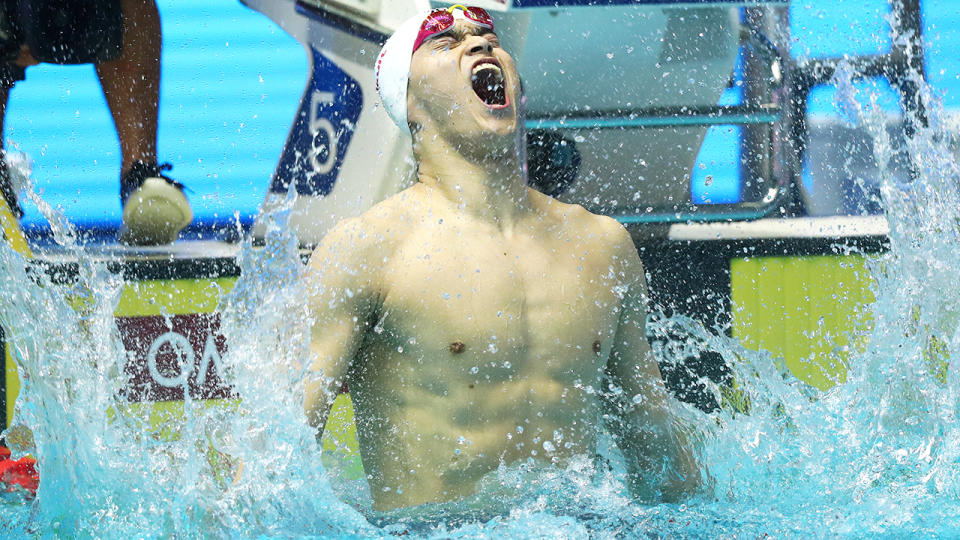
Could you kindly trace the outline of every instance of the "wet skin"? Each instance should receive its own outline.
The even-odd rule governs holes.
[[[660,374],[644,335],[646,289],[643,269],[628,233],[615,221],[547,197],[523,186],[515,144],[519,122],[517,80],[512,61],[499,47],[473,45],[488,39],[477,31],[441,49],[434,49],[411,66],[411,122],[416,122],[415,145],[421,182],[332,229],[312,256],[307,277],[314,323],[311,341],[313,377],[305,383],[305,410],[313,426],[323,428],[335,390],[348,381],[354,403],[361,454],[377,510],[451,500],[473,493],[477,479],[503,465],[529,459],[562,465],[572,456],[594,454],[599,418],[607,412],[635,477],[663,456],[678,457],[679,469],[690,472],[695,468],[668,428],[669,410]],[[468,72],[475,61],[470,52],[493,55],[503,65],[511,114],[486,109],[469,87],[469,77],[443,77],[436,88],[413,85],[440,74]],[[664,479],[664,490],[684,491],[697,479],[691,475]],[[447,100],[469,100],[460,117],[446,124],[440,110],[450,117]],[[606,391],[611,384],[623,390],[619,395]],[[637,394],[641,403],[623,405]],[[477,158],[461,158],[475,150]],[[476,144],[464,149],[467,138]]]

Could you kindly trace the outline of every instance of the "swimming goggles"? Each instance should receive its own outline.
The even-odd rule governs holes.
[[[413,47],[414,52],[421,46],[424,41],[447,31],[453,26],[455,21],[454,10],[459,9],[467,19],[478,25],[493,31],[494,27],[493,19],[486,10],[478,7],[468,7],[458,4],[446,8],[435,9],[426,17],[421,26]]]

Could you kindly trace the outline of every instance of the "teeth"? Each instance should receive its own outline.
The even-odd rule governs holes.
[[[476,75],[484,70],[493,70],[496,72],[497,76],[502,77],[502,72],[500,68],[494,64],[490,63],[481,63],[473,68],[472,75]]]

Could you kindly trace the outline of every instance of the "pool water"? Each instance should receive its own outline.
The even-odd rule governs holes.
[[[960,173],[951,152],[942,109],[924,86],[930,125],[905,142],[917,168],[914,181],[897,180],[881,168],[880,190],[890,227],[890,250],[869,262],[876,298],[863,349],[851,358],[846,382],[821,392],[792,377],[777,360],[683,318],[653,319],[651,332],[664,325],[683,329],[691,346],[720,352],[738,383],[734,390],[711,387],[726,406],[710,414],[676,403],[678,426],[690,435],[708,481],[700,493],[681,505],[630,501],[622,484],[624,468],[617,450],[603,436],[599,461],[587,456],[563,469],[532,463],[503,467],[484,478],[479,495],[463,501],[380,516],[370,510],[361,484],[338,481],[334,461],[326,471],[320,448],[303,417],[298,395],[309,334],[297,240],[285,224],[288,217],[283,205],[270,218],[265,248],[245,246],[239,259],[243,275],[223,303],[223,328],[229,347],[222,364],[242,401],[236,408],[210,408],[188,398],[177,441],[157,441],[145,423],[120,397],[125,357],[112,316],[124,281],[82,255],[70,225],[37,197],[34,201],[51,222],[57,241],[79,255],[79,282],[64,288],[26,271],[24,261],[5,246],[0,247],[0,319],[17,353],[23,385],[15,419],[33,428],[42,486],[32,502],[13,492],[0,499],[0,533],[5,537],[221,537],[225,538],[391,536],[459,538],[624,537],[947,537],[960,535],[960,421],[960,376],[948,363],[960,350],[960,289],[955,268],[960,268]],[[886,116],[869,89],[855,84],[850,69],[840,69],[836,82],[841,106],[874,135],[874,153],[883,165],[896,151],[883,128]],[[230,463],[243,462],[243,474],[234,482]],[[350,506],[337,494],[353,493]]]

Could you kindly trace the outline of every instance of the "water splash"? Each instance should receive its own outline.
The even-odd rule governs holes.
[[[890,229],[890,250],[868,262],[876,298],[863,350],[850,359],[846,382],[819,392],[792,376],[779,361],[681,317],[651,321],[651,332],[690,337],[661,350],[661,361],[669,362],[703,349],[718,352],[729,367],[735,387],[700,381],[723,406],[711,414],[678,405],[678,425],[698,447],[708,484],[702,493],[683,504],[640,504],[630,500],[621,482],[625,469],[608,436],[602,439],[604,460],[574,460],[565,469],[529,463],[499,469],[482,480],[481,494],[462,501],[379,515],[341,502],[324,466],[324,457],[300,408],[310,323],[297,240],[287,225],[293,194],[268,217],[265,247],[243,246],[238,262],[243,275],[222,305],[222,328],[229,345],[221,365],[242,401],[214,409],[187,397],[175,439],[158,440],[147,419],[123,399],[125,354],[112,318],[124,281],[81,253],[73,228],[35,196],[34,200],[53,225],[56,241],[81,262],[76,282],[61,286],[8,248],[0,245],[0,319],[15,350],[23,386],[14,421],[32,427],[42,483],[35,500],[10,497],[0,500],[0,531],[4,536],[135,537],[383,536],[482,537],[786,536],[954,536],[960,528],[960,423],[960,375],[948,366],[960,351],[960,291],[956,277],[960,244],[960,179],[942,109],[928,87],[917,81],[928,122],[903,142],[891,139],[876,97],[852,84],[855,73],[841,67],[836,81],[847,118],[870,131],[881,172],[878,182]],[[915,169],[909,182],[895,178],[886,166],[896,153],[907,153]]]
[[[699,427],[707,434],[704,454],[714,480],[713,501],[694,508],[706,518],[723,514],[757,517],[762,531],[770,534],[859,536],[866,534],[955,536],[960,526],[960,513],[954,503],[958,483],[957,376],[949,361],[958,354],[958,305],[960,290],[956,284],[960,174],[951,150],[951,136],[941,121],[945,114],[927,85],[915,78],[929,123],[915,117],[916,133],[900,142],[892,139],[876,93],[856,89],[852,82],[856,75],[848,66],[840,66],[835,81],[843,108],[873,137],[875,159],[880,165],[879,187],[890,229],[890,250],[868,261],[876,299],[871,308],[872,322],[866,330],[865,348],[848,361],[847,381],[825,392],[816,391],[777,367],[778,362],[687,323],[685,331],[721,353],[733,373],[739,407],[727,406]],[[906,153],[915,170],[910,182],[896,179],[887,166],[897,153]],[[716,388],[720,400],[725,389]]]
[[[35,500],[6,522],[0,521],[5,536],[38,534],[42,536],[116,538],[128,536],[223,537],[270,535],[323,535],[359,534],[372,526],[333,495],[320,463],[318,445],[304,423],[296,389],[306,326],[284,319],[303,307],[297,296],[299,261],[296,238],[288,233],[274,241],[285,222],[271,221],[268,247],[256,256],[248,243],[239,261],[244,273],[270,286],[250,286],[256,281],[242,280],[226,301],[224,330],[231,345],[222,365],[244,400],[233,408],[213,408],[186,397],[174,437],[159,437],[146,415],[124,399],[126,355],[112,318],[124,281],[81,253],[71,228],[36,196],[37,205],[51,219],[58,244],[76,255],[81,264],[76,283],[61,287],[6,246],[0,249],[0,319],[15,350],[22,386],[13,422],[31,427],[35,437],[34,452],[42,481]],[[286,220],[286,208],[276,218]]]

